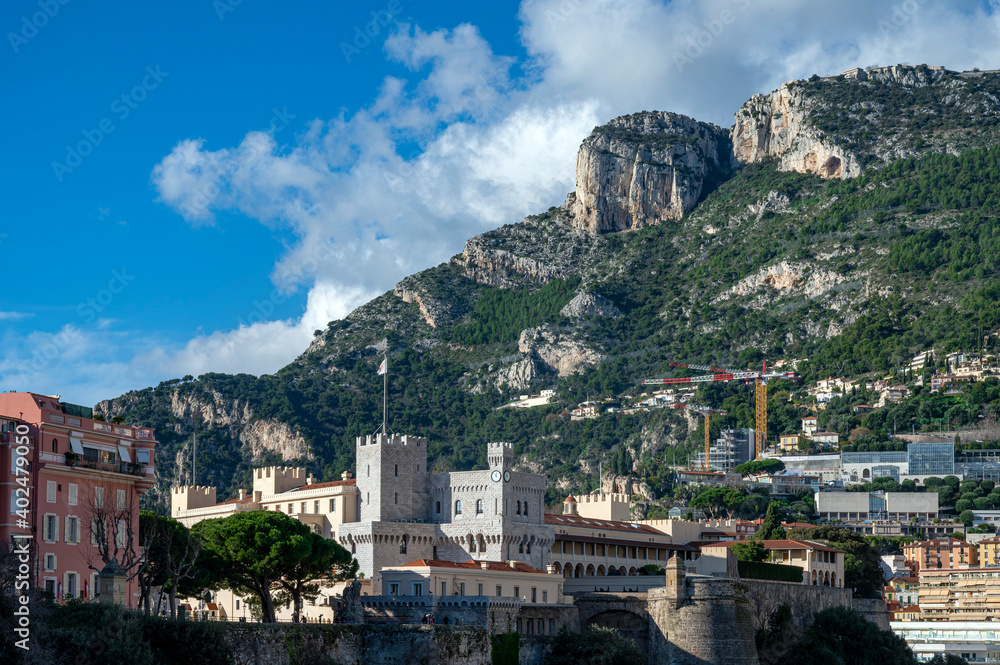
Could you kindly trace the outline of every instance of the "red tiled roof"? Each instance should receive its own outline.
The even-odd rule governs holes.
[[[578,515],[559,515],[545,514],[545,522],[554,525],[570,526],[603,530],[608,530],[662,536],[666,534],[648,525],[617,521],[583,517]]]
[[[215,504],[216,505],[223,505],[238,504],[247,503],[251,502],[253,498],[252,493],[248,493],[243,499],[237,498],[231,499]]]
[[[812,549],[820,551],[843,552],[843,550],[827,546],[815,541],[783,539],[779,540],[769,540],[759,541],[764,545],[765,549],[773,550],[792,549]],[[745,543],[748,541],[720,541],[716,543],[701,546],[720,546],[731,547],[736,544],[741,542]]]
[[[471,560],[464,562],[455,562],[451,561],[419,559],[402,565],[401,567],[434,567],[455,568],[475,570],[482,570],[481,564],[486,562],[488,570],[506,572],[517,572],[539,574],[547,574],[546,572],[521,562],[514,562],[513,567],[507,563],[491,561],[480,562],[480,561]]]
[[[302,491],[309,490],[318,489],[336,486],[348,486],[356,484],[356,479],[352,479],[309,484],[301,486],[288,490],[288,492]]]
[[[899,612],[919,612],[919,606],[917,605],[913,605],[903,608],[897,611]]]

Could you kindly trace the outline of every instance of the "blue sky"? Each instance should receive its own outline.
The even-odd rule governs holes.
[[[188,0],[154,5],[12,0],[0,7],[0,59],[6,155],[0,164],[5,212],[0,222],[6,286],[0,296],[0,389],[61,393],[65,399],[87,404],[175,376],[211,371],[272,373],[304,350],[314,330],[391,287],[404,276],[449,259],[470,236],[560,203],[573,186],[575,150],[592,127],[620,114],[646,109],[671,110],[728,126],[741,101],[791,79],[875,64],[942,64],[956,69],[1000,66],[1000,42],[993,3],[919,1],[818,3],[787,0],[712,0],[668,3],[655,0],[533,0],[491,3],[394,1],[346,3]]]

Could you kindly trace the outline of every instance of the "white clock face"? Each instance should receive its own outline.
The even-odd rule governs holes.
[[[494,470],[491,475],[491,478],[493,482],[498,482],[501,480],[502,476],[501,472],[498,470]]]
[[[509,482],[511,478],[511,476],[510,471],[505,471],[503,475],[504,477],[505,482]]]

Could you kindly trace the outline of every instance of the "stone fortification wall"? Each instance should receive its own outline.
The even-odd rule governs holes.
[[[332,661],[342,665],[395,665],[399,663],[410,665],[491,665],[491,643],[485,629],[472,627],[366,625],[362,626],[335,625],[331,626],[301,625],[296,627],[255,624],[231,624],[228,640],[234,654],[234,662],[267,665],[318,664]]]
[[[890,621],[890,615],[885,600],[880,598],[854,598],[852,602],[853,608],[864,616],[870,621],[874,622],[881,630],[891,630]]]
[[[797,626],[805,627],[811,624],[815,613],[834,607],[852,607],[852,590],[847,588],[824,587],[766,580],[744,579],[741,583],[747,588],[749,605],[755,630],[761,627],[774,612],[783,605],[787,605],[791,611],[793,621]]]
[[[694,576],[686,580],[686,597],[674,594],[670,588],[651,590],[648,594],[648,605],[651,622],[648,662],[675,665],[758,665],[759,661],[756,649],[748,588],[738,581]]]

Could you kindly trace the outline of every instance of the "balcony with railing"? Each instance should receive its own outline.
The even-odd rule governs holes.
[[[65,453],[65,462],[67,466],[75,468],[82,468],[100,471],[118,473],[136,476],[145,476],[147,472],[147,465],[139,463],[134,463],[121,461],[111,462],[102,462],[92,458],[81,456],[72,452]]]

